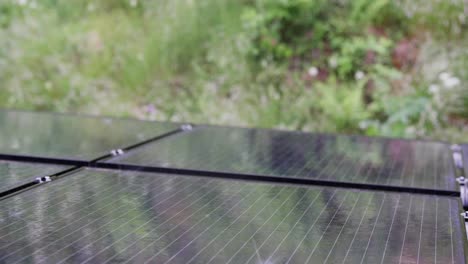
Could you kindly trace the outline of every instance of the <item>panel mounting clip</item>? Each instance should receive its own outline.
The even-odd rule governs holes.
[[[52,181],[52,179],[48,176],[44,176],[46,177],[37,177],[36,179],[37,183],[41,184],[43,183]]]
[[[124,151],[121,149],[113,149],[115,150],[111,150],[110,153],[112,156],[119,156],[124,154]]]
[[[190,124],[184,124],[180,126],[180,129],[183,131],[189,131],[193,130],[193,126]]]
[[[468,210],[468,186],[466,185],[460,185],[460,196],[464,210]]]
[[[455,144],[451,146],[452,154],[455,166],[459,169],[463,169],[464,166],[463,161],[462,154],[462,150],[461,146]]]
[[[468,211],[464,211],[466,212],[461,213],[461,215],[465,220],[465,222],[468,222]]]

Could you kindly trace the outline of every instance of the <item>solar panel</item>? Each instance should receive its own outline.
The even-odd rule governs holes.
[[[465,172],[465,176],[468,177],[468,144],[464,144],[463,146],[462,144],[463,163],[463,164]]]
[[[118,263],[302,263],[464,263],[463,229],[459,213],[458,198],[409,194],[361,191],[349,189],[279,185],[207,178],[162,175],[137,172],[120,172],[89,169],[6,199],[0,202],[0,263],[28,262],[59,263],[69,262]]]
[[[96,118],[92,117],[40,113],[7,111],[0,111],[0,123],[2,127],[0,139],[0,153],[5,154],[33,156],[56,158],[64,158],[84,160],[90,160],[108,154],[111,150],[126,147],[174,130],[179,127],[175,124],[152,122],[145,122],[127,119]]]
[[[0,193],[2,193],[26,183],[33,181],[38,177],[42,177],[57,173],[68,168],[64,166],[53,165],[37,164],[14,162],[0,161]]]
[[[301,178],[391,186],[399,186],[445,190],[457,190],[451,151],[447,144],[437,142],[374,138],[357,136],[331,135],[252,129],[221,127],[200,127],[190,132],[155,142],[125,155],[112,159],[106,163],[136,165],[144,167],[167,167],[184,168],[207,171],[216,171],[262,175],[269,175],[292,178]]]

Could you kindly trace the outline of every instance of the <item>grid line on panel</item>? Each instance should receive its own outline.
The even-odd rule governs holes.
[[[239,202],[241,201],[252,194],[254,190],[253,190],[250,192],[239,201]],[[258,197],[251,205],[247,210],[251,208],[261,197]],[[208,228],[206,229],[200,234],[198,235],[202,235]],[[219,219],[213,223],[215,223],[220,220],[221,220],[221,218],[217,218]],[[246,211],[245,209],[244,212],[241,214],[239,215],[243,215]],[[106,263],[109,261],[110,261],[113,259],[109,259]],[[130,245],[126,247],[132,246]],[[239,203],[234,204],[236,205]],[[180,249],[182,250],[185,248]],[[191,242],[187,243],[190,244],[190,243]],[[232,208],[231,209],[232,211]],[[175,258],[175,255],[174,256]]]
[[[424,199],[422,207],[421,218],[421,220],[419,232],[420,232],[418,244],[417,259],[417,263],[421,262],[420,261],[421,253],[421,245],[423,230],[424,215],[425,205],[426,200]]]
[[[455,260],[454,255],[455,257],[454,250],[453,237],[452,235],[450,240],[451,244],[451,255],[452,263],[455,263]],[[449,217],[449,220],[448,220],[450,224],[450,233],[454,232],[453,231],[452,220],[454,220]],[[449,210],[452,211],[452,205],[453,204],[449,203]]]
[[[398,210],[398,206],[400,201],[401,196],[399,195],[398,197],[397,204],[396,204],[392,219],[391,221],[389,233],[386,240],[384,250],[382,256],[381,264],[385,263],[384,262],[385,256],[387,249],[389,243],[390,237],[391,232],[394,225],[395,219],[396,214]]]
[[[399,256],[403,262],[420,257],[420,262],[449,262],[453,260],[452,254],[458,258],[463,250],[459,245],[447,241],[461,238],[459,231],[433,217],[434,211],[426,209],[436,207],[435,214],[443,216],[448,212],[453,216],[454,212],[446,206],[437,208],[439,202],[455,202],[453,198],[388,193],[368,192],[315,187],[309,188],[179,176],[169,177],[162,175],[139,173],[116,174],[112,172],[98,171],[93,175],[89,170],[81,176],[65,178],[31,191],[38,197],[45,196],[34,203],[27,199],[29,193],[19,194],[2,206],[29,204],[22,210],[20,223],[12,214],[0,215],[3,228],[10,220],[16,222],[0,239],[2,260],[11,263],[30,261],[32,256],[36,256],[50,263],[77,262],[92,262],[107,263],[111,262],[206,263],[214,262],[231,263],[250,263],[260,260],[268,262],[332,263],[351,262],[380,263],[397,262]],[[7,232],[26,225],[29,218],[38,216],[42,212],[54,212],[61,220],[55,222],[40,218],[44,226],[36,230],[27,228],[16,234]],[[420,233],[428,226],[436,226],[437,234]],[[46,203],[61,197],[62,203]],[[110,187],[109,191],[101,192],[105,187]],[[112,204],[113,199],[120,203]]]
[[[270,256],[266,261],[268,264],[272,256],[276,255],[275,254],[285,241],[292,233],[292,231],[296,226],[299,222],[298,220],[293,226],[287,233],[285,237],[281,241],[274,250]],[[316,217],[310,227],[307,231],[306,233],[308,234],[310,232],[317,222],[319,218],[323,213],[327,207],[326,207],[332,200],[336,194],[336,190],[335,190],[332,195],[323,208]],[[299,244],[299,245],[302,244],[306,236],[304,236],[301,240]],[[293,254],[297,251],[298,247],[296,246],[292,254]],[[306,210],[303,215],[297,220],[302,219],[302,217],[306,214]],[[288,261],[290,260],[289,258]]]
[[[109,194],[103,197],[99,197],[100,200],[107,200],[107,199],[120,193],[124,193],[130,191],[132,186],[126,186],[125,188],[121,188],[118,192],[109,193]],[[83,215],[81,216],[68,223],[57,230],[55,231],[60,231],[60,230],[79,222],[79,220],[85,219],[87,217],[92,213],[87,213],[89,214]],[[47,203],[47,205],[45,209],[51,208],[61,203],[63,201],[58,201],[55,203]],[[108,190],[113,188],[116,186],[109,186],[108,189],[100,190],[100,194],[104,193]],[[118,201],[114,200],[107,204],[106,205],[106,206],[110,206],[117,202]],[[78,214],[82,212],[84,208],[80,208],[79,210],[76,210],[73,212]],[[186,186],[180,190],[178,191],[183,191],[189,188],[191,186]],[[98,202],[97,200],[94,202],[89,204],[89,206],[92,206]],[[0,239],[5,236],[10,235],[13,233],[8,233],[1,236]],[[57,224],[59,223],[58,219],[56,222],[50,222],[53,224]],[[122,209],[118,207],[113,210],[114,211],[118,210],[116,209]],[[181,181],[175,186],[177,186],[183,182]],[[94,194],[89,198],[92,198],[92,196],[96,196],[96,194]],[[22,230],[20,230],[15,230],[15,232],[18,232]],[[162,182],[161,178],[160,180],[159,178],[160,182]],[[154,190],[158,192],[158,189]],[[99,219],[95,219],[93,220],[97,220]]]
[[[327,256],[324,261],[324,263],[328,263],[327,262],[340,237],[344,229],[347,225],[351,215],[356,207],[360,198],[361,198],[360,194],[359,194],[350,212],[346,218],[346,219],[337,236],[333,243]]]
[[[244,195],[244,198],[243,198],[234,204],[234,206],[230,208],[227,212],[219,217],[216,221],[211,224],[206,228],[192,240],[188,242],[188,243],[169,259],[164,263],[166,263],[170,261],[172,259],[176,257],[179,252],[183,250],[189,245],[196,239],[200,236],[202,235],[210,228],[215,224],[222,220],[224,216],[235,208],[245,197]],[[252,190],[246,195],[248,196],[253,193],[254,190]],[[168,246],[175,242],[176,240],[169,244]]]
[[[187,221],[190,217],[198,212],[205,208],[206,207],[200,207],[193,213],[189,216],[189,217],[185,218],[183,222]],[[198,200],[193,201],[192,204],[196,203],[199,199],[200,201],[204,196],[200,197]],[[143,225],[147,224],[146,221],[145,223],[136,228],[136,230],[140,229]],[[68,260],[68,258],[66,258],[59,262],[60,263],[62,263]],[[90,256],[85,262],[93,258],[95,256]],[[173,216],[173,217],[177,216],[180,212],[180,211]],[[194,225],[196,225],[196,224],[205,219],[202,219]],[[68,257],[70,258],[74,255],[72,255]],[[238,192],[242,191],[240,190],[236,191]],[[162,234],[163,237],[166,234]],[[156,242],[154,241],[150,242],[152,243]],[[164,221],[161,225],[165,223]],[[79,251],[75,253],[76,255]],[[128,245],[128,247],[130,246],[132,245]],[[131,221],[132,219],[128,220]],[[125,238],[125,235],[124,237],[121,238]],[[108,246],[112,246],[112,243],[111,245]],[[130,261],[131,259],[127,260]],[[166,220],[167,221],[171,219]],[[93,243],[92,241],[91,245]],[[193,224],[192,227],[194,226]],[[207,193],[206,195],[208,195]],[[206,204],[205,206],[207,206]],[[169,230],[168,232],[170,232]],[[88,246],[90,246],[89,244]],[[142,250],[144,250],[143,248]]]
[[[324,230],[321,235],[319,239],[316,243],[314,247],[307,257],[306,262],[309,263],[310,259],[316,250],[318,246],[322,240],[324,235],[330,226],[330,225],[335,218],[339,211],[342,207],[349,193],[346,193],[346,194],[343,199],[339,206],[335,211],[333,215],[330,219]],[[296,252],[295,250],[294,252],[289,258],[287,261],[287,263],[289,263]],[[298,246],[300,246],[301,245],[303,241],[301,241],[301,242]],[[295,248],[297,249],[299,247]],[[309,232],[306,234],[307,235]]]
[[[23,194],[22,195],[24,200],[27,200],[28,202],[22,204],[23,208],[23,209],[27,209],[31,207],[34,207],[36,202],[35,198],[35,194],[31,192],[27,192]],[[47,204],[44,208],[45,209],[54,208],[52,207],[56,206],[62,202],[62,200],[58,197],[51,201],[49,200]],[[109,190],[113,188],[115,186],[119,184],[115,182],[115,185],[108,185],[106,188],[102,189],[100,193],[105,193]],[[78,185],[80,181],[73,181],[72,183],[68,183],[66,184],[70,187],[74,187]],[[100,198],[102,199],[106,199],[116,193],[111,193],[107,196],[103,197]],[[8,225],[1,228],[0,229],[0,233],[4,233],[3,232],[2,230],[7,228],[9,227]],[[130,187],[126,187],[121,189],[121,192],[125,191]],[[92,181],[97,182],[97,179],[93,178],[95,179],[90,179],[91,183],[94,182]],[[92,198],[98,194],[95,193],[89,196]],[[7,234],[3,234],[0,238],[0,239],[4,236],[9,235]],[[95,204],[97,201],[93,202],[95,203],[90,204],[90,206]],[[80,212],[80,209],[79,211],[76,212]],[[45,186],[40,186],[43,187]]]
[[[224,249],[226,247],[245,229],[259,214],[265,210],[266,206],[256,213],[254,217],[249,220],[237,233],[225,243],[223,247],[216,252],[208,261],[207,263],[209,263],[213,261],[217,255],[221,253]],[[270,203],[274,200],[270,200],[270,202],[268,202],[267,206],[271,204]],[[278,192],[275,197],[280,194],[279,193],[279,192]],[[281,190],[282,191],[284,190],[284,186]]]
[[[364,260],[368,251],[370,243],[371,243],[372,237],[374,233],[376,226],[376,225],[381,214],[384,203],[385,202],[386,194],[384,193],[382,201],[377,215],[374,222],[371,233],[370,233],[366,247],[360,263],[364,263]]]
[[[399,260],[399,263],[401,263],[403,256],[403,250],[405,247],[406,236],[407,234],[408,229],[408,225],[410,218],[411,209],[412,207],[413,197],[410,197],[409,207],[406,219],[405,229],[403,238],[402,243],[401,252]]]
[[[71,235],[72,234],[79,231],[79,230],[84,227],[80,227],[79,229],[75,229],[73,232],[73,233],[69,233],[63,236],[61,236],[59,240],[61,240]],[[2,257],[0,257],[0,260],[7,257],[12,254],[22,249],[20,248],[16,251],[10,252],[10,253]],[[58,231],[64,229],[69,226],[72,226],[72,223],[69,224],[61,227],[60,230],[55,230]],[[98,221],[100,219],[92,219],[94,220],[86,224],[87,225],[89,225],[93,223]],[[46,245],[41,245],[41,248],[39,249],[44,249],[48,246],[52,244],[53,243],[50,243]],[[182,189],[178,191],[182,191],[192,186],[190,185],[188,185]],[[118,209],[123,209],[119,207],[115,208],[111,211],[118,211]],[[8,247],[10,245],[15,242],[13,242],[2,248]],[[191,190],[193,194],[194,192],[195,194],[196,189],[195,190]],[[58,251],[65,249],[64,248],[67,246],[63,247]],[[166,200],[163,200],[159,202],[161,203],[165,201]],[[17,262],[20,262],[24,259],[21,259]],[[104,215],[100,217],[104,217]],[[55,243],[58,241],[54,241]],[[208,184],[209,182],[205,183]]]
[[[291,194],[285,199],[281,205],[276,208],[276,209],[264,223],[246,240],[237,251],[233,253],[231,257],[226,263],[226,264],[231,263],[231,262],[236,255],[245,247],[246,247],[247,243],[252,240],[257,233],[261,230],[266,223],[270,221],[270,220],[287,201],[293,194],[291,191]]]
[[[265,207],[260,210],[248,223],[244,225],[240,231],[235,235],[225,244],[226,246],[230,244],[229,243],[237,237],[237,235],[245,229],[255,217],[259,215],[273,200],[275,198],[284,190],[284,186],[279,192],[277,192],[275,196],[270,201],[270,203],[267,203]],[[145,263],[150,263],[157,255],[161,253],[162,249],[163,250],[165,249],[163,248],[143,263],[147,264]],[[151,245],[151,244],[140,250],[142,251]],[[196,225],[200,223],[203,219],[200,220],[200,221],[196,223]],[[259,197],[254,203],[258,201],[261,197]],[[246,212],[250,207],[247,209],[243,211]],[[180,236],[176,238],[176,240],[180,238]],[[154,243],[156,241],[154,241],[150,243]],[[214,256],[213,256],[214,258],[217,254]],[[130,260],[126,261],[129,262]],[[170,245],[169,243],[168,247]]]
[[[342,263],[345,263],[348,256],[351,250],[353,244],[355,240],[362,225],[370,205],[371,205],[372,198],[374,198],[374,196],[372,196],[372,197],[368,199],[368,203],[367,204],[360,220],[359,224],[355,230],[350,244],[347,250]]]
[[[291,210],[285,215],[287,216],[283,217],[280,223],[276,225],[275,229],[271,232],[261,245],[257,248],[262,248],[262,247],[268,240],[278,229],[284,221],[292,212],[292,210]],[[194,256],[187,262],[187,264],[192,262],[198,254],[199,254],[209,246],[220,236],[227,230],[225,229],[220,233],[218,234],[206,245]],[[317,193],[317,194],[309,204],[308,208],[314,204],[319,196],[320,193]],[[295,205],[294,205],[293,209],[297,208],[297,207],[300,202],[305,197],[305,193],[304,192],[304,196],[302,196],[300,200],[299,199]],[[248,263],[255,255],[256,254],[251,254],[253,255],[245,262]],[[239,216],[235,221],[239,218],[241,217]],[[235,256],[234,254],[233,257]]]

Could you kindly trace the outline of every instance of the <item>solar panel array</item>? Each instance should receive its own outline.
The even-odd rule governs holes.
[[[178,124],[141,122],[136,121],[21,112],[0,112],[0,121],[21,131],[15,134],[9,130],[0,136],[0,156],[13,160],[31,160],[35,164],[6,161],[0,161],[2,188],[7,189],[19,185],[26,180],[53,174],[52,181],[38,184],[0,198],[0,263],[294,263],[466,263],[466,230],[463,218],[456,172],[449,144],[437,142],[318,134],[255,129],[201,126],[189,131],[181,129]],[[70,167],[57,165],[54,161],[34,160],[34,157],[63,158],[89,163],[70,171]],[[313,179],[328,182],[327,186],[320,186],[311,181],[302,186],[294,179]],[[391,191],[369,190],[365,185],[392,186]],[[417,193],[407,187],[440,191],[432,195]],[[116,157],[109,157],[109,151],[132,146]],[[226,174],[239,175],[248,181],[222,176]],[[142,172],[149,169],[160,170],[168,173]],[[344,183],[357,183],[356,188],[350,188]],[[218,173],[222,177],[213,178],[213,173]]]

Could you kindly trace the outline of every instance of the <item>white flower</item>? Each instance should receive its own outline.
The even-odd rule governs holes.
[[[138,3],[138,0],[130,0],[130,4],[132,7],[136,7]]]
[[[410,126],[406,128],[406,131],[405,131],[407,135],[414,135],[417,131],[415,127],[414,126]]]
[[[442,81],[444,81],[450,78],[451,77],[450,73],[444,72],[443,72],[439,75],[439,79]]]
[[[360,129],[364,130],[368,128],[369,126],[368,122],[364,121],[360,121],[362,122],[358,122],[360,123],[358,124]]]
[[[144,61],[144,55],[142,53],[138,53],[137,56],[136,56],[139,61]]]
[[[454,77],[451,77],[447,79],[443,82],[445,87],[450,89],[460,84],[460,80],[458,78]]]
[[[95,9],[95,8],[94,4],[90,3],[87,5],[87,9],[89,12],[93,12]]]
[[[26,5],[27,4],[27,0],[17,0],[17,3],[22,6]]]
[[[316,77],[317,76],[319,72],[318,68],[314,67],[310,67],[308,70],[308,74],[313,77]]]
[[[433,84],[429,86],[429,91],[433,94],[437,93],[439,90],[439,86],[434,84]]]
[[[329,66],[332,68],[336,68],[338,66],[338,62],[336,57],[331,57],[329,60]]]
[[[355,74],[355,78],[356,80],[360,80],[364,78],[365,76],[365,74],[361,71],[357,71]]]

